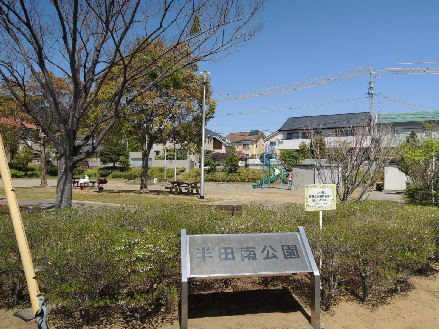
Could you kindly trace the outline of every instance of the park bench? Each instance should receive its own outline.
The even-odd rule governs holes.
[[[219,211],[225,212],[233,216],[242,216],[242,205],[204,205],[202,206],[213,208]]]
[[[185,190],[187,194],[193,194],[195,191],[195,194],[199,194],[199,182],[195,182],[177,181],[170,181],[168,186],[165,186],[165,189],[169,189],[171,194],[172,193],[179,194],[179,193],[183,193],[183,190]]]

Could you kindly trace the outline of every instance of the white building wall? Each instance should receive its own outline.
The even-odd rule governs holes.
[[[406,189],[407,177],[402,171],[400,171],[397,164],[392,163],[387,165],[386,164],[384,171],[384,190],[402,191]]]
[[[310,140],[308,139],[292,139],[286,140],[284,139],[279,141],[278,148],[279,151],[284,150],[299,150],[301,143],[304,142],[307,144],[309,144]]]

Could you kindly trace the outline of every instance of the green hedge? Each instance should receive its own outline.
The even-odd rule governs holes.
[[[125,171],[113,170],[112,167],[101,167],[99,168],[95,168],[88,170],[84,173],[90,177],[97,178],[105,177],[110,178],[118,178],[133,179],[141,177],[141,167],[132,167],[129,171]],[[148,171],[148,178],[164,178],[164,167],[151,167]],[[173,179],[174,175],[174,168],[167,168],[167,176],[168,180]],[[177,176],[185,172],[185,167],[177,167]]]
[[[428,188],[423,187],[421,188],[414,185],[409,185],[404,192],[404,197],[405,201],[409,204],[415,205],[430,206],[433,204],[432,195],[432,190]],[[435,206],[439,206],[439,185],[437,185],[434,190]]]
[[[256,182],[262,180],[262,170],[258,169],[245,169],[241,168],[235,173],[228,174],[224,169],[227,168],[218,168],[216,172],[210,173],[205,172],[205,181],[220,182]],[[196,181],[200,180],[201,175],[201,171],[199,168],[195,168],[183,174],[182,175],[182,179],[187,180]],[[268,169],[265,173],[266,178],[268,178]]]
[[[152,206],[86,208],[30,213],[22,213],[35,266],[39,269],[36,275],[42,292],[59,309],[68,310],[68,314],[80,314],[83,324],[89,323],[95,310],[104,308],[129,320],[143,321],[170,313],[177,306],[180,281],[180,230],[185,227],[189,234],[226,234],[282,232],[297,231],[297,226],[304,226],[318,265],[322,259],[321,277],[322,285],[322,307],[329,309],[347,287],[350,293],[363,296],[364,301],[382,293],[397,292],[406,287],[410,277],[420,271],[428,271],[432,262],[438,260],[439,238],[438,208],[403,206],[394,203],[369,201],[362,203],[344,203],[337,205],[337,210],[324,212],[323,229],[319,228],[318,212],[304,212],[303,205],[285,204],[274,207],[259,205],[245,205],[242,217],[235,217],[203,206],[179,204],[159,208]],[[2,295],[12,306],[28,298],[25,294],[23,274],[10,216],[0,213],[0,287]]]

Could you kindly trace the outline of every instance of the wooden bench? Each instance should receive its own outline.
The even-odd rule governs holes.
[[[200,188],[199,183],[201,182],[189,182],[187,187],[184,188],[187,194],[194,194],[195,191],[195,194],[200,194]]]
[[[79,187],[79,179],[80,181],[81,177],[73,177],[72,181],[72,185],[78,187]]]
[[[168,182],[169,184],[170,182],[171,186],[165,186],[165,189],[169,189],[171,194],[174,190],[175,194],[182,193],[182,189],[186,189],[187,192],[189,188],[190,190],[191,188],[191,183],[183,181],[172,181]]]
[[[219,211],[222,211],[228,213],[229,215],[236,216],[242,216],[242,205],[204,205],[202,206],[213,208]]]
[[[82,183],[79,183],[79,180],[76,185],[76,186],[81,187],[85,186],[86,187],[91,188],[95,188],[95,186],[97,182],[98,181],[90,181]]]

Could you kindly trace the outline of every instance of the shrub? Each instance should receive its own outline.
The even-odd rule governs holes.
[[[26,173],[23,171],[16,169],[12,169],[11,167],[10,171],[11,177],[14,178],[24,178]]]
[[[105,166],[107,167],[102,167],[98,168],[98,176],[101,177],[109,177],[115,169],[116,168]]]
[[[217,172],[211,173],[205,172],[205,181],[222,182],[254,182],[258,181],[262,179],[262,170],[258,169],[245,169],[241,168],[235,173],[228,173],[228,168],[218,168]],[[199,168],[195,168],[182,175],[182,179],[195,181],[200,180],[201,173]],[[268,179],[268,169],[265,174]]]
[[[54,177],[58,176],[58,166],[57,166],[52,163],[46,166],[46,169],[47,175]]]
[[[86,175],[90,177],[91,178],[97,178],[106,177],[100,175],[100,167],[96,168],[94,168],[86,170],[84,173],[84,175]]]
[[[74,168],[73,173],[74,176],[81,176],[83,175],[85,171],[85,167],[83,166],[78,166]]]
[[[48,212],[22,213],[35,265],[40,269],[36,274],[43,293],[54,303],[80,314],[84,325],[90,321],[92,311],[99,307],[110,307],[127,319],[135,318],[142,320],[170,311],[176,304],[180,280],[180,228],[186,228],[189,234],[223,234],[268,233],[297,231],[297,226],[304,226],[317,263],[321,260],[322,306],[328,310],[336,302],[345,286],[349,286],[349,290],[367,300],[369,295],[380,292],[398,292],[417,271],[428,269],[432,260],[438,255],[439,237],[438,208],[403,206],[387,202],[340,203],[335,210],[325,212],[322,231],[319,226],[317,212],[304,212],[303,205],[285,204],[269,207],[262,205],[244,205],[243,217],[234,217],[204,206],[181,204],[158,207],[151,206],[68,209]],[[0,282],[5,298],[16,301],[23,297],[24,280],[12,226],[9,216],[0,214]]]
[[[404,199],[408,204],[426,206],[431,206],[433,202],[432,201],[432,193],[431,188],[425,187],[420,187],[413,185],[409,185],[404,192]],[[435,206],[439,205],[439,184],[434,188]]]
[[[18,169],[24,170],[32,160],[34,156],[33,150],[29,147],[25,146],[13,156],[11,164],[12,167]]]
[[[201,172],[200,168],[194,168],[187,172],[183,173],[181,177],[182,177],[182,179],[190,181],[199,181],[201,177]],[[206,179],[206,176],[205,177]]]

